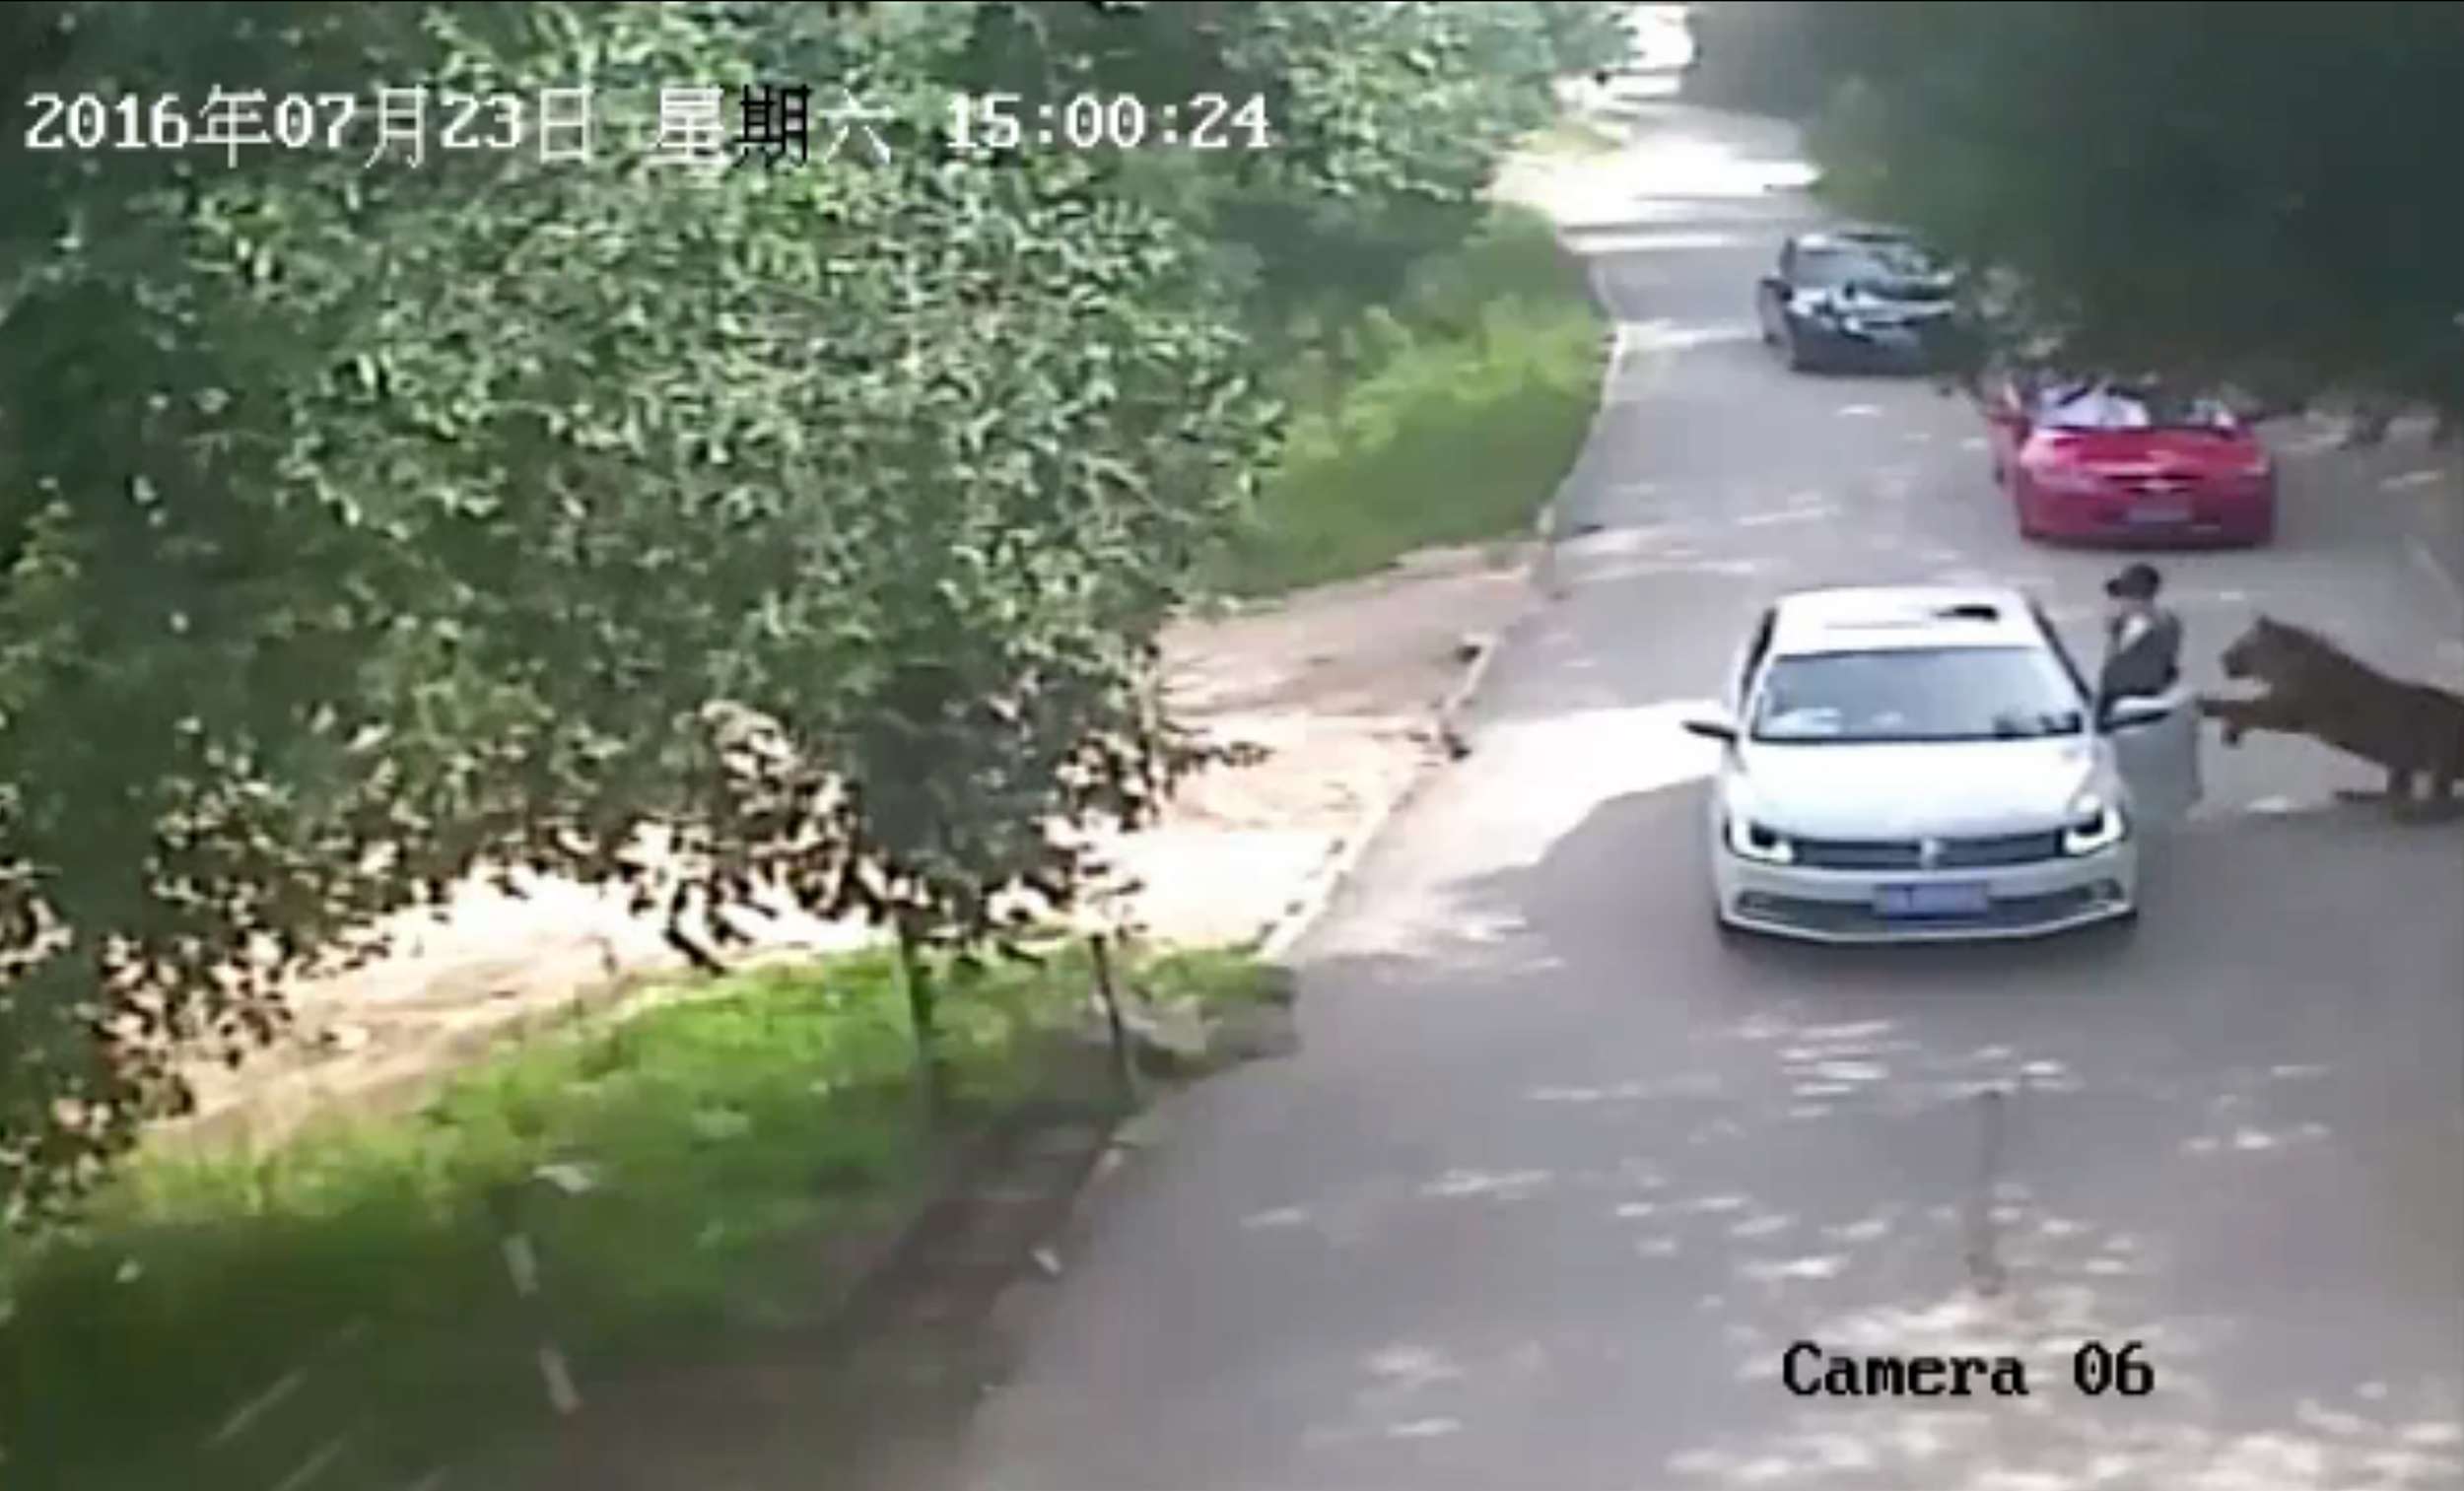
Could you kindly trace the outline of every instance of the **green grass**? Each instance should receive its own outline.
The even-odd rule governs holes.
[[[529,1322],[515,1307],[488,1208],[492,1190],[552,1161],[585,1165],[599,1185],[579,1196],[532,1186],[525,1206],[559,1336],[585,1375],[806,1303],[825,1248],[911,1193],[929,1148],[915,1098],[905,998],[887,954],[859,954],[801,969],[737,975],[621,1024],[537,1040],[468,1070],[417,1116],[331,1121],[261,1157],[137,1156],[78,1228],[0,1249],[0,1483],[13,1488],[269,1487],[332,1434],[359,1430],[343,1479],[407,1480],[430,1465],[437,1444],[469,1448],[544,1413]],[[1036,1084],[1021,1039],[1084,996],[1086,962],[1075,950],[1042,967],[997,966],[944,999],[942,1016],[957,1095],[977,1113],[1016,1100]],[[1185,954],[1134,962],[1129,976],[1158,993],[1236,1001],[1264,987],[1254,964],[1233,954]],[[200,1445],[242,1401],[305,1362],[305,1387],[243,1435],[209,1452]],[[356,1321],[357,1338],[319,1348]]]
[[[1535,134],[1525,142],[1525,149],[1536,152],[1559,154],[1576,157],[1593,157],[1616,153],[1624,148],[1627,142],[1619,133],[1591,120],[1569,116],[1562,117]]]
[[[1579,452],[1595,408],[1607,337],[1582,273],[1538,214],[1501,208],[1471,241],[1418,267],[1396,305],[1368,309],[1344,344],[1300,358],[1286,379],[1296,412],[1280,466],[1266,483],[1245,530],[1226,548],[1207,576],[1214,589],[1251,598],[1374,573],[1415,549],[1520,537]]]
[[[1272,967],[1240,950],[1202,949],[1179,950],[1141,962],[1131,977],[1140,991],[1161,1004],[1191,999],[1209,1009],[1228,1009],[1251,1004],[1280,1002],[1286,982]]]

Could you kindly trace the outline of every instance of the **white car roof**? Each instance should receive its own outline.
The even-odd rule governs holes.
[[[1912,647],[2045,645],[2025,593],[2009,587],[1921,585],[1830,588],[1793,592],[1777,601],[1770,652],[1773,656]]]

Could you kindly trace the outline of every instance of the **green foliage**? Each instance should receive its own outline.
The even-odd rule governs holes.
[[[1907,222],[1968,259],[2004,269],[2024,291],[2000,339],[2044,341],[2078,364],[2159,368],[2251,385],[2347,386],[2464,409],[2464,328],[2457,325],[2456,264],[2464,261],[2464,201],[2435,158],[2464,131],[2464,12],[2448,5],[2338,5],[1824,4],[1823,48],[1844,81],[1812,139],[1832,196],[1856,212]]]
[[[0,1254],[0,1430],[13,1485],[268,1484],[315,1443],[292,1445],[289,1461],[247,1480],[248,1442],[199,1454],[215,1425],[356,1320],[358,1342],[315,1359],[308,1400],[284,1408],[330,1433],[370,1415],[358,1448],[408,1484],[447,1447],[541,1412],[527,1321],[511,1303],[490,1196],[545,1163],[582,1166],[593,1186],[579,1195],[539,1187],[519,1214],[539,1253],[560,1338],[582,1373],[601,1376],[728,1321],[783,1319],[814,1301],[817,1237],[881,1216],[919,1180],[925,1146],[910,1092],[911,1044],[895,971],[885,954],[736,976],[622,1024],[551,1039],[470,1070],[414,1118],[329,1121],[266,1157],[143,1155],[99,1196],[84,1226]],[[992,1106],[1033,1090],[1025,1037],[1083,1004],[1083,961],[1041,967],[989,969],[954,1007],[946,1036],[963,1097]],[[1246,960],[1212,958],[1191,973],[1161,964],[1166,980],[1247,987],[1258,977]]]
[[[1695,47],[1695,61],[1681,84],[1686,99],[1707,105],[1801,119],[1818,112],[1847,72],[1857,39],[1853,28],[1840,26],[1837,11],[1882,9],[1849,0],[1707,0],[1689,7],[1686,24]]]
[[[1264,98],[1275,148],[1228,155],[1225,190],[1247,190],[1264,181],[1338,197],[1469,199],[1483,185],[1499,150],[1551,115],[1551,80],[1607,61],[1622,47],[1613,5],[1472,3],[1414,0],[1390,5],[1315,0],[1264,5],[1205,0],[1190,3],[1090,5],[1022,0],[983,5],[960,80],[978,89],[1015,91],[1032,106],[1082,93],[1128,92],[1157,102],[1213,94],[1235,101]]]
[[[1140,961],[1130,969],[1129,979],[1145,997],[1164,1006],[1191,1000],[1207,1010],[1231,1010],[1283,1000],[1289,985],[1289,975],[1243,952],[1222,948],[1173,949]]]
[[[1617,154],[1625,148],[1626,141],[1620,134],[1597,122],[1577,117],[1568,117],[1555,122],[1534,138],[1533,147],[1538,152],[1566,158],[1603,157]]]
[[[963,80],[973,88],[1018,93],[1030,108],[1084,93],[1131,92],[1156,102],[1212,94],[1236,102],[1264,99],[1275,143],[1267,152],[1237,151],[1170,164],[1129,162],[1127,189],[1172,210],[1212,241],[1249,292],[1246,324],[1271,339],[1298,319],[1323,321],[1392,298],[1410,263],[1462,241],[1482,220],[1478,195],[1500,154],[1554,113],[1552,79],[1613,61],[1626,46],[1617,5],[1598,3],[1352,3],[1348,0],[1084,5],[1032,0],[985,7]],[[1280,363],[1283,349],[1269,346],[1266,363]]]
[[[1213,571],[1219,585],[1237,594],[1260,595],[1372,573],[1416,548],[1520,536],[1579,451],[1595,409],[1605,337],[1581,272],[1558,247],[1548,224],[1523,211],[1506,211],[1461,250],[1422,264],[1393,310],[1373,312],[1347,341],[1341,377],[1306,365],[1295,374],[1299,408],[1280,467],[1265,489],[1250,522],[1228,545]]]
[[[236,167],[203,151],[34,152],[0,139],[0,1215],[65,1205],[147,1119],[179,1107],[178,1061],[201,1050],[239,1055],[282,1024],[285,980],[371,951],[354,929],[487,867],[623,882],[697,956],[757,894],[894,921],[911,941],[971,946],[1002,933],[1004,890],[1065,904],[1093,874],[1067,829],[1141,819],[1199,751],[1159,711],[1153,640],[1206,555],[1245,513],[1279,428],[1264,383],[1290,307],[1321,297],[1317,244],[1361,244],[1347,272],[1373,278],[1395,242],[1450,242],[1498,150],[1544,114],[1547,73],[1592,44],[1589,19],[1528,6],[565,5],[20,5],[0,16],[0,77],[10,92],[203,100],[208,85],[363,96],[375,80],[494,94],[589,85],[602,128],[589,164],[487,150],[369,167],[360,149],[258,152]],[[1015,76],[1020,89],[1257,93],[1270,101],[1274,150],[952,159],[938,137],[951,90]],[[662,85],[773,78],[860,81],[863,102],[888,110],[891,155],[692,180],[647,158]]]

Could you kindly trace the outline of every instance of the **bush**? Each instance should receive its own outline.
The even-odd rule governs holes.
[[[915,1185],[928,1141],[917,1122],[912,1037],[892,958],[866,953],[808,968],[748,973],[611,1028],[541,1040],[468,1071],[415,1117],[329,1121],[264,1157],[138,1155],[81,1224],[0,1255],[0,1438],[9,1485],[268,1484],[315,1446],[295,1435],[199,1454],[217,1423],[357,1321],[368,1346],[319,1362],[282,1425],[308,1420],[322,1436],[371,1418],[361,1451],[410,1480],[420,1456],[544,1411],[528,1324],[514,1304],[488,1202],[496,1188],[553,1161],[586,1164],[598,1185],[526,1207],[562,1343],[585,1373],[735,1319],[762,1319],[813,1289],[815,1243],[883,1213]],[[991,969],[944,1015],[959,1095],[983,1107],[1003,1104],[1028,1081],[1016,1039],[1084,991],[1074,967]]]
[[[545,1412],[529,1321],[513,1298],[490,1197],[552,1162],[586,1167],[594,1186],[579,1195],[534,1188],[521,1220],[535,1240],[558,1338],[585,1380],[734,1324],[771,1322],[808,1313],[829,1276],[828,1249],[915,1196],[931,1141],[919,1121],[912,1030],[893,955],[885,950],[732,976],[624,1022],[543,1038],[468,1069],[415,1116],[328,1120],[263,1156],[139,1153],[94,1201],[83,1223],[0,1250],[0,1485],[32,1487],[268,1487],[344,1428],[358,1430],[351,1468],[409,1485],[445,1447],[457,1454]],[[1081,943],[1037,963],[994,963],[954,981],[940,1019],[957,1100],[981,1115],[1050,1091],[1032,1037],[1079,1014],[1093,974]],[[1158,999],[1221,1007],[1272,997],[1277,982],[1251,956],[1196,949],[1124,959],[1121,979]],[[257,1427],[207,1454],[201,1447],[243,1401],[302,1367],[302,1386]]]
[[[1582,273],[1537,214],[1503,210],[1463,246],[1417,267],[1394,305],[1360,313],[1337,353],[1304,361],[1291,391],[1297,410],[1277,472],[1264,485],[1246,530],[1216,566],[1215,584],[1238,595],[1258,596],[1372,573],[1414,549],[1510,537],[1524,530],[1579,451],[1596,404],[1605,327]],[[1352,380],[1335,386],[1328,368],[1350,368]]]

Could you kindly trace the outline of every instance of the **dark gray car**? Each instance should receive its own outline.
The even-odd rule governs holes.
[[[1960,325],[1955,276],[1912,237],[1893,229],[1832,229],[1792,236],[1782,245],[1774,272],[1763,277],[1757,289],[1757,313],[1763,342],[1781,352],[1792,370],[1828,369],[1913,373],[1937,370],[1952,356]]]

